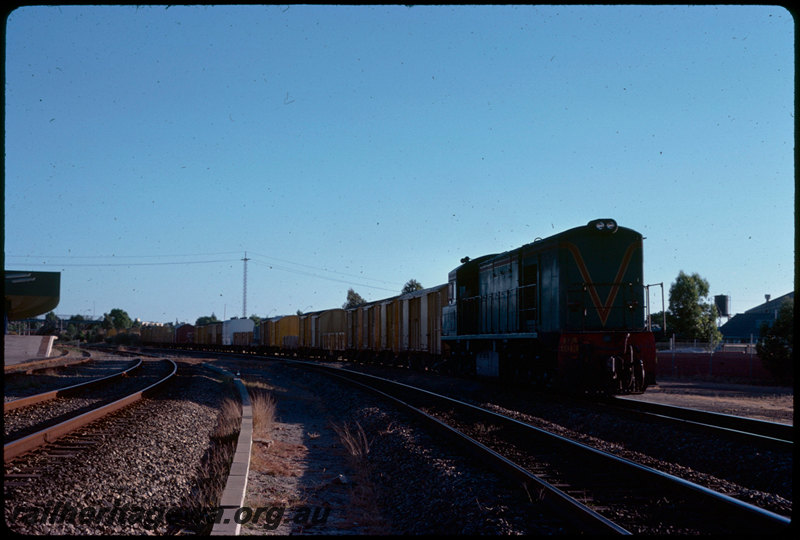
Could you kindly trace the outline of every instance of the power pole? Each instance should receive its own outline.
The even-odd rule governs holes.
[[[245,251],[245,255],[242,260],[244,263],[243,291],[243,317],[246,318],[246,309],[247,287],[247,263],[248,259]]]

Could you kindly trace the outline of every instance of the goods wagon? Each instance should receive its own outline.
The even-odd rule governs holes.
[[[347,357],[357,360],[420,367],[432,366],[437,363],[436,357],[441,354],[441,321],[442,307],[446,301],[447,284],[376,301],[345,310],[344,324],[345,330],[343,337],[346,344]]]
[[[205,325],[197,326],[195,330],[196,342],[199,345],[217,346],[222,345],[222,330],[223,326],[222,322],[216,322]]]
[[[303,354],[315,356],[320,355],[331,357],[338,356],[346,350],[347,318],[345,309],[333,309],[304,314],[299,316],[300,338],[299,346]]]
[[[222,345],[229,345],[236,344],[234,337],[236,333],[246,333],[250,334],[250,338],[247,344],[249,345],[252,341],[252,336],[255,323],[252,319],[246,318],[234,318],[229,320],[223,321],[222,328]],[[240,337],[241,341],[244,338]]]
[[[262,324],[262,335],[266,336],[265,344],[268,349],[273,351],[284,350],[296,350],[299,345],[300,334],[299,315],[288,315],[269,319]]]
[[[167,344],[174,343],[175,339],[175,333],[173,327],[168,325],[158,325],[146,324],[141,326],[140,331],[140,338],[143,343],[160,343]]]
[[[195,325],[185,324],[178,327],[175,332],[175,342],[181,344],[195,343]]]
[[[232,344],[237,346],[248,347],[254,345],[254,332],[233,332],[232,337]]]

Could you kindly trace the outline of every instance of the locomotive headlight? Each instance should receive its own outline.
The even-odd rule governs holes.
[[[616,221],[608,218],[598,219],[590,221],[587,226],[605,234],[612,234],[616,232],[618,227]]]

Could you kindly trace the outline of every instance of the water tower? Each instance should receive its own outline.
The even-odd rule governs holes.
[[[714,302],[716,307],[719,318],[725,317],[730,320],[730,295],[716,295],[714,298]]]

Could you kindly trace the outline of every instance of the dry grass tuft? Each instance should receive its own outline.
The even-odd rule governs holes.
[[[276,403],[273,397],[265,391],[257,389],[254,393],[251,389],[251,403],[253,411],[253,437],[264,437],[268,435],[274,426],[275,421]]]
[[[367,457],[370,450],[370,443],[364,430],[360,423],[356,422],[352,429],[346,422],[340,426],[332,423],[332,427],[339,437],[344,448],[348,453],[354,473],[354,480],[351,493],[351,504],[348,508],[347,514],[350,522],[359,524],[369,534],[388,534],[389,529],[381,514],[376,491],[370,477],[370,465]]]
[[[333,429],[338,435],[343,445],[350,455],[356,458],[365,458],[369,452],[369,448],[370,444],[362,427],[357,421],[356,426],[353,430],[346,424],[339,426],[332,424]]]
[[[308,450],[305,446],[287,443],[280,441],[271,441],[271,444],[254,444],[251,453],[251,469],[271,476],[288,477],[301,477],[304,471],[303,460],[307,457]]]
[[[211,436],[214,439],[227,439],[237,437],[240,429],[241,415],[241,409],[239,401],[229,397],[224,399],[221,405],[217,424]]]

